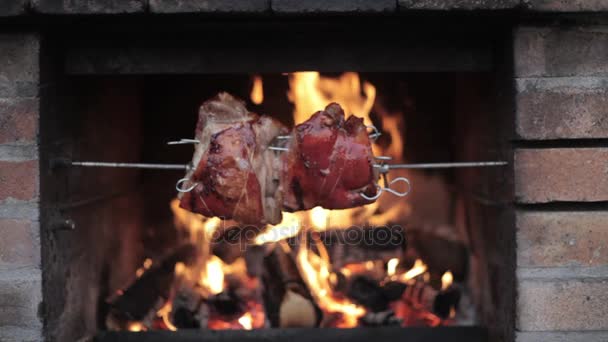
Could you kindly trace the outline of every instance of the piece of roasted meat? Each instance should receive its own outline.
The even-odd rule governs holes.
[[[289,151],[283,154],[283,171],[281,177],[281,189],[284,193],[283,202],[283,209],[287,211],[304,210],[319,206],[329,209],[341,209],[355,207],[373,202],[362,197],[361,192],[370,197],[377,194],[377,185],[378,173],[373,166],[374,158],[368,133],[362,119],[351,115],[346,121],[343,109],[336,103],[331,103],[324,110],[315,113],[309,120],[296,126],[292,133],[288,147]]]
[[[187,179],[181,188],[195,187],[190,191],[179,194],[180,206],[187,210],[207,216],[215,216],[225,219],[232,219],[241,223],[255,225],[276,224],[281,221],[282,192],[278,191],[281,167],[280,153],[268,149],[269,144],[279,135],[288,133],[288,129],[274,119],[249,112],[243,103],[226,93],[220,93],[214,98],[205,102],[200,108],[195,137],[199,142],[196,146],[192,162],[192,169],[185,174]]]

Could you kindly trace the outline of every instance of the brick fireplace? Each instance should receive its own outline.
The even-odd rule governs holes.
[[[421,73],[442,64],[450,70],[498,69],[505,86],[499,88],[502,117],[507,119],[500,132],[509,138],[508,155],[514,178],[503,181],[509,186],[498,198],[509,198],[509,212],[514,212],[514,223],[505,218],[495,228],[504,267],[500,272],[505,294],[496,317],[504,323],[495,338],[507,341],[608,341],[608,164],[608,3],[601,1],[500,0],[410,1],[294,1],[288,0],[236,1],[168,1],[164,0],[100,1],[17,0],[0,3],[0,341],[57,341],[58,317],[64,315],[77,323],[78,313],[66,313],[55,304],[65,301],[66,292],[53,287],[61,281],[64,260],[50,260],[57,255],[54,249],[71,248],[78,240],[70,240],[70,225],[49,206],[61,197],[61,187],[69,183],[51,168],[51,158],[65,152],[55,133],[72,118],[54,105],[63,96],[99,94],[111,110],[119,102],[126,113],[114,112],[115,119],[138,110],[138,79],[132,75],[152,73],[167,75],[198,73],[205,68],[218,68],[218,72],[243,72],[253,68],[275,68],[264,63],[239,66],[244,70],[229,70],[218,62],[222,56],[211,57],[206,64],[186,57],[197,55],[196,49],[173,52],[160,49],[124,49],[127,42],[154,41],[154,35],[181,34],[200,21],[253,22],[360,17],[368,24],[387,18],[394,22],[418,20],[446,30],[445,44],[416,56],[426,56],[429,64],[415,63]],[[448,25],[470,21],[482,24],[497,21],[510,33],[494,37],[504,49],[502,55],[489,57],[473,43],[475,37],[458,37],[474,54],[442,47],[451,42]],[[362,48],[364,62],[336,52],[348,68],[374,70],[374,64],[388,62]],[[394,68],[410,69],[413,50],[394,51]],[[102,124],[97,133],[128,145],[128,139]],[[85,80],[65,94],[65,74],[82,76]],[[103,155],[112,158],[130,158],[139,152],[131,148]],[[294,47],[293,59],[305,69],[310,58]],[[90,339],[90,326],[63,336]],[[120,75],[120,83],[109,78],[89,83],[86,78],[105,75]],[[118,183],[129,184],[133,175],[120,173]],[[330,58],[313,64],[330,70]],[[122,262],[136,264],[128,252],[121,256]],[[93,149],[86,152],[99,156],[105,151]],[[100,184],[117,184],[101,177]],[[451,62],[437,56],[447,54]],[[94,109],[85,114],[95,117]],[[164,58],[175,62],[167,66]]]

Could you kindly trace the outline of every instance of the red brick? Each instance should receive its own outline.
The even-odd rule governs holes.
[[[587,12],[598,11],[608,11],[608,1],[604,0],[529,0],[523,2],[526,7],[527,8],[534,11],[563,12],[574,12],[583,11]]]
[[[517,211],[517,263],[519,267],[570,266],[595,266],[608,265],[608,250],[605,245],[608,240],[608,211],[545,212],[537,211]]]
[[[185,13],[192,12],[196,13],[215,12],[231,12],[235,13],[256,12],[264,12],[270,10],[270,0],[249,0],[245,1],[239,0],[207,0],[203,1],[199,0],[149,0],[149,7],[151,13]]]
[[[608,328],[608,280],[524,280],[519,282],[518,290],[517,319],[516,326],[519,331],[543,331],[560,330],[564,331],[575,330],[602,330]]]
[[[32,328],[40,327],[41,323],[38,317],[38,309],[39,305],[42,300],[42,288],[40,279],[35,279],[35,275],[22,277],[7,276],[4,272],[0,272],[0,330],[5,326],[12,326]],[[39,278],[39,271],[36,271]]]
[[[29,265],[36,265],[38,262],[38,257],[40,249],[33,236],[33,230],[31,221],[18,219],[0,219],[0,235],[3,239],[0,239],[0,268],[14,268]]]
[[[32,200],[37,198],[38,194],[38,180],[39,176],[38,167],[38,160],[33,160],[29,161],[17,162],[4,161],[0,161],[0,201],[10,198],[21,200]]]
[[[39,37],[35,34],[20,34],[2,33],[0,36],[0,66],[0,97],[32,97],[38,95],[39,77]]]
[[[57,0],[32,0],[31,5],[34,11],[52,14],[107,14],[143,12],[145,8],[145,0],[120,0],[116,1],[100,0],[73,1]]]
[[[10,0],[8,1],[0,1],[0,17],[6,17],[20,15],[25,14],[27,5],[27,0]]]
[[[515,74],[518,77],[571,76],[608,76],[608,31],[605,26],[572,26],[562,25],[547,27],[520,27],[515,31],[514,52]]]
[[[512,9],[520,5],[520,0],[445,0],[441,1],[433,0],[398,0],[400,10],[489,10]]]
[[[38,115],[38,99],[0,99],[0,143],[31,143],[35,142],[36,138]]]
[[[608,200],[608,148],[556,148],[554,149],[520,149],[515,151],[515,186],[516,200],[521,203],[544,203],[558,201],[572,201],[577,202],[604,201]]]
[[[547,342],[604,342],[608,341],[608,331],[604,330],[605,331],[594,331],[558,332],[516,332],[516,342],[540,342],[538,341]]]
[[[539,140],[553,139],[596,138],[608,138],[608,78],[566,77],[562,78],[519,79],[516,100],[517,132],[520,138]]]

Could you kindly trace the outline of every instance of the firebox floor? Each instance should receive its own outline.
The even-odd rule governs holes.
[[[445,341],[456,342],[460,341],[473,342],[488,342],[487,330],[481,327],[443,327],[433,328],[413,327],[409,328],[391,327],[370,328],[341,329],[333,328],[320,329],[316,328],[266,329],[252,330],[208,330],[204,331],[196,330],[182,330],[175,332],[167,331],[133,332],[100,332],[95,339],[96,342],[165,342],[169,341],[176,342],[225,342],[229,341],[252,342],[286,341],[295,342],[334,342],[340,340],[352,342],[389,341],[428,342]]]

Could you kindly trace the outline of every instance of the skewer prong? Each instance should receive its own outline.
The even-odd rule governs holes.
[[[393,169],[434,169],[457,168],[482,167],[489,167],[504,166],[509,164],[505,161],[485,161],[481,162],[465,162],[443,163],[426,163],[404,164],[374,164],[374,167],[379,168],[381,173],[386,173]]]
[[[181,139],[177,141],[171,141],[167,142],[167,145],[171,145],[188,144],[196,144],[200,143],[200,141],[195,139]]]
[[[105,162],[77,161],[73,161],[68,164],[72,166],[93,167],[121,168],[129,168],[150,169],[173,170],[187,170],[189,165],[177,164],[160,164],[138,163],[127,163]]]

